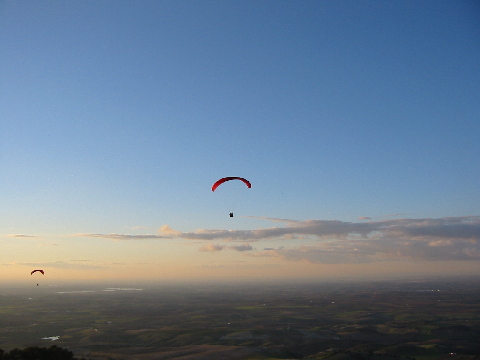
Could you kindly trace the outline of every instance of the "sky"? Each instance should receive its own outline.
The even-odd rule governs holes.
[[[266,1],[150,1],[144,0],[96,1],[12,1],[0,1],[0,280],[52,283],[60,280],[191,281],[322,281],[409,278],[480,274],[480,6],[474,1]],[[225,176],[242,176],[252,183],[251,189],[237,179],[225,183],[212,193],[211,184]],[[31,269],[44,268],[45,274],[30,275]]]

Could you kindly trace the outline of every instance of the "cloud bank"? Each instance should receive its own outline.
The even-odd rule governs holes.
[[[303,246],[286,249],[265,248],[263,252],[254,253],[249,256],[277,257],[285,260],[327,264],[340,263],[362,263],[391,260],[426,260],[431,261],[454,260],[480,260],[480,216],[468,216],[466,217],[449,217],[437,219],[426,218],[422,219],[397,219],[365,222],[357,223],[334,220],[315,220],[297,221],[281,219],[274,219],[286,223],[286,226],[251,230],[223,230],[217,229],[209,230],[201,229],[194,232],[183,233],[169,229],[169,233],[181,238],[191,240],[204,240],[247,241],[252,242],[269,239],[289,239],[293,245],[299,237],[311,236],[323,241],[317,245]],[[209,244],[202,251],[219,251],[227,248],[226,246]],[[238,251],[251,250],[250,245],[236,246]]]
[[[263,257],[272,257],[292,261],[305,261],[311,263],[335,264],[344,263],[366,263],[376,261],[401,260],[434,261],[454,260],[459,261],[480,261],[480,216],[463,216],[465,217],[425,218],[417,219],[405,218],[371,221],[363,216],[359,222],[347,222],[336,220],[311,220],[299,221],[284,219],[274,219],[262,218],[285,224],[280,226],[250,230],[202,229],[191,232],[183,232],[174,230],[167,225],[162,226],[158,231],[158,235],[98,234],[77,234],[77,236],[106,238],[116,240],[171,239],[179,238],[190,240],[211,242],[200,248],[200,251],[215,252],[226,250],[234,250],[244,252],[250,256]],[[263,240],[286,240],[292,245],[278,248],[270,247],[255,253],[250,243]],[[298,239],[322,240],[311,245],[299,245]],[[217,241],[240,242],[243,244],[230,246],[212,243]]]
[[[428,239],[432,240],[439,239],[448,239],[452,240],[465,239],[476,241],[480,240],[480,216],[469,216],[467,217],[454,217],[435,219],[399,219],[376,221],[371,221],[358,223],[335,220],[311,220],[299,221],[275,219],[287,224],[288,226],[249,230],[200,229],[194,232],[182,232],[173,230],[167,226],[161,227],[158,234],[192,240],[215,240],[219,239],[233,241],[255,241],[274,238],[290,238],[297,236],[313,236],[323,239],[341,239],[358,238],[367,239],[371,238],[382,239]],[[165,228],[169,229],[167,233],[163,232]]]

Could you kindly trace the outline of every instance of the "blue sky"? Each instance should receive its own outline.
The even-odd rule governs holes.
[[[105,252],[131,254],[133,246],[141,254],[166,246],[178,263],[190,261],[179,245],[167,244],[160,239],[144,240],[152,246],[134,244],[121,251],[119,243],[92,236],[72,237],[77,234],[159,235],[164,224],[184,235],[202,229],[247,231],[281,226],[269,219],[295,220],[300,222],[332,220],[348,223],[377,222],[388,220],[480,216],[480,98],[480,8],[472,1],[201,1],[4,1],[0,3],[0,223],[0,241],[12,251],[0,259],[9,268],[23,269],[19,264],[45,264],[72,259],[86,243],[92,253]],[[190,256],[206,256],[208,246],[226,257],[215,259],[228,267],[228,236],[200,243]],[[21,258],[16,255],[30,245],[56,244],[55,255]],[[211,193],[212,182],[223,176],[243,176],[252,182],[251,190],[233,181]],[[257,260],[263,248],[300,249],[308,240],[286,241],[282,234],[275,245],[257,245]],[[324,235],[314,232],[306,245],[315,246]],[[479,251],[480,230],[475,226],[473,250]],[[106,266],[107,258],[96,261],[85,256],[95,266]],[[279,252],[277,257],[292,264],[300,263]],[[478,218],[468,218],[468,225],[480,226]],[[266,240],[246,237],[243,244]],[[478,269],[477,254],[468,262]],[[189,242],[182,234],[176,241]]]

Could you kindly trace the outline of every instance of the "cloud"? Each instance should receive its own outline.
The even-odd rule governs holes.
[[[164,225],[158,230],[158,234],[162,236],[176,236],[181,235],[181,232],[179,231],[174,230],[168,225]]]
[[[243,245],[234,246],[230,246],[229,248],[234,250],[243,252],[244,251],[249,251],[253,250],[252,246],[251,246],[248,244],[241,244]]]
[[[358,217],[358,220],[371,220],[372,218],[364,216],[360,217]]]
[[[401,260],[432,261],[480,261],[480,242],[463,239],[451,240],[436,240],[416,239],[412,240],[391,238],[393,239],[377,239],[337,240],[316,245],[304,246],[288,249],[270,249],[249,255],[259,257],[272,257],[290,261],[303,261],[311,263],[327,264],[368,263],[378,261]]]
[[[346,236],[352,233],[357,232],[365,235],[370,232],[373,231],[363,224],[345,225],[340,222],[324,221],[320,220],[316,224],[314,219],[302,222],[298,222],[286,227],[276,227],[252,230],[230,230],[214,229],[212,230],[200,229],[194,232],[183,233],[179,233],[175,236],[186,239],[193,240],[211,240],[220,239],[234,241],[256,241],[271,238],[279,238],[291,235],[311,235],[324,236],[328,235],[339,236]]]
[[[291,261],[304,261],[312,263],[366,263],[375,261],[398,260],[425,260],[430,261],[453,260],[480,260],[480,216],[468,216],[466,217],[453,217],[434,219],[429,218],[417,219],[395,219],[357,223],[332,220],[283,221],[287,226],[248,230],[222,230],[218,229],[208,230],[203,229],[186,233],[176,232],[178,237],[191,240],[257,241],[265,239],[280,238],[295,244],[295,237],[312,236],[323,241],[317,245],[283,249],[265,248],[263,252],[255,253],[249,256],[275,257]],[[226,248],[219,245],[208,244],[201,251],[218,251]],[[242,245],[237,247],[228,247],[241,251],[250,250],[249,246]]]
[[[469,216],[467,217],[455,217],[435,219],[397,219],[377,221],[370,221],[358,223],[335,220],[312,220],[298,221],[277,219],[288,224],[283,227],[275,227],[251,230],[200,229],[193,232],[181,232],[170,229],[169,233],[181,238],[191,240],[214,240],[218,239],[234,241],[255,241],[272,238],[294,238],[300,236],[314,236],[321,239],[328,239],[375,238],[380,239],[393,238],[416,239],[465,239],[480,240],[480,216]]]
[[[308,220],[300,221],[284,219],[276,219],[260,218],[282,223],[285,226],[279,226],[249,230],[201,229],[191,232],[183,232],[174,230],[167,225],[161,227],[156,235],[96,234],[79,234],[75,236],[83,236],[107,238],[116,240],[180,238],[190,241],[206,241],[211,242],[201,247],[200,251],[213,252],[225,250],[248,251],[254,250],[250,243],[262,240],[281,239],[294,245],[298,243],[298,239],[312,239],[323,240],[317,244],[292,248],[265,248],[263,252],[255,253],[249,256],[259,256],[274,257],[292,261],[304,261],[312,263],[362,263],[391,260],[425,260],[429,261],[452,260],[480,260],[480,216],[465,216],[463,217],[427,218],[414,219],[404,218],[373,221],[363,217],[360,222],[347,222],[336,220]],[[218,241],[241,241],[243,245],[226,246],[212,243]]]
[[[135,240],[156,239],[161,239],[172,238],[169,236],[154,235],[152,234],[142,235],[120,234],[95,234],[88,233],[84,234],[76,234],[71,236],[80,237],[85,237],[102,238],[116,240]]]
[[[269,248],[265,247],[267,248],[262,249],[267,251],[270,250],[276,250],[276,248]],[[281,246],[278,248],[279,250],[284,249],[284,246]]]
[[[331,247],[325,246],[302,246],[291,249],[271,249],[261,252],[252,254],[249,256],[258,257],[263,257],[278,258],[289,261],[300,261],[317,264],[331,264],[354,263],[366,263],[371,262],[374,260],[364,253],[355,249],[335,249],[335,246]]]
[[[199,248],[200,251],[209,252],[215,252],[224,250],[228,249],[242,252],[245,251],[249,251],[253,250],[253,247],[248,244],[237,245],[231,246],[222,245],[210,243]]]
[[[190,232],[184,233],[180,232],[176,232],[176,236],[186,239],[193,240],[213,240],[218,239],[234,241],[255,241],[272,238],[291,238],[297,236],[304,236],[313,235],[319,237],[347,237],[352,234],[364,236],[377,230],[377,227],[369,223],[350,223],[333,220],[308,220],[304,221],[290,221],[288,226],[282,227],[275,227],[252,230],[233,230],[211,229],[213,230],[200,229],[194,232]]]
[[[415,238],[436,238],[459,239],[469,239],[480,240],[480,222],[478,218],[474,219],[473,217],[464,217],[462,218],[423,219],[404,221],[409,219],[406,219],[397,221],[389,226],[389,230],[394,233],[395,232],[401,233],[405,236]]]
[[[214,252],[223,250],[227,246],[217,244],[217,245],[210,243],[200,247],[199,251],[210,252]]]
[[[32,263],[22,263],[4,264],[1,265],[19,265],[26,266],[34,268],[49,268],[70,269],[81,269],[85,270],[96,269],[102,269],[106,268],[105,266],[95,265],[78,264],[74,264],[62,261],[56,261],[52,262]]]
[[[34,235],[18,234],[9,234],[11,235],[7,235],[7,237],[20,238],[33,238],[38,237]]]

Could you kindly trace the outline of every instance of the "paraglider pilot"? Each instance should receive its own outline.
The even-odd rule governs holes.
[[[231,217],[233,217],[233,212],[230,212],[229,215]]]

